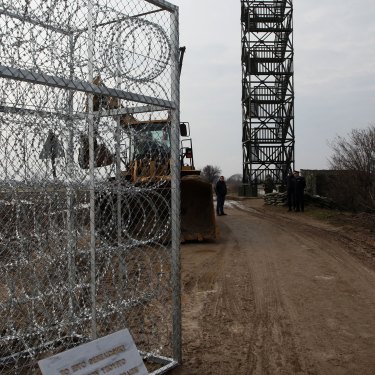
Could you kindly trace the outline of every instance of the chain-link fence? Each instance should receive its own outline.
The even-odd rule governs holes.
[[[150,372],[163,373],[180,361],[179,227],[179,92],[178,41],[178,8],[162,0],[2,0],[0,4],[0,343],[0,374],[39,374],[36,361],[80,344],[124,328],[129,328]]]

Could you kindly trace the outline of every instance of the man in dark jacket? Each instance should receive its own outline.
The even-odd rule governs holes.
[[[291,211],[295,209],[295,182],[294,175],[292,171],[291,170],[287,177],[286,182],[287,195],[288,211]]]
[[[219,180],[217,182],[215,187],[215,191],[217,198],[217,206],[216,211],[218,216],[225,215],[224,211],[224,207],[225,197],[227,193],[227,189],[226,184],[224,180],[224,176],[220,176]]]
[[[298,213],[299,211],[303,212],[304,210],[304,190],[306,186],[305,178],[302,176],[300,176],[299,171],[294,171],[295,187],[295,209]]]

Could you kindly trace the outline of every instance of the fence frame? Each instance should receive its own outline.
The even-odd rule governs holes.
[[[0,64],[0,78],[31,83],[35,85],[45,86],[67,90],[69,93],[67,106],[66,121],[72,127],[75,119],[88,118],[89,130],[89,164],[90,218],[91,286],[91,340],[97,338],[96,274],[97,270],[96,263],[97,250],[96,246],[95,211],[95,168],[94,119],[97,114],[94,110],[93,105],[94,95],[98,95],[133,101],[142,104],[135,107],[104,111],[99,116],[118,116],[122,114],[132,114],[168,110],[171,114],[171,231],[171,270],[173,326],[172,333],[172,339],[173,357],[156,356],[151,353],[140,353],[149,359],[158,363],[163,366],[151,374],[162,374],[179,364],[182,360],[181,347],[181,292],[180,275],[181,271],[180,248],[180,135],[179,126],[180,122],[179,105],[180,100],[179,43],[179,11],[178,7],[164,0],[143,0],[158,7],[155,11],[166,11],[170,13],[171,24],[173,29],[171,33],[171,91],[172,95],[171,100],[167,100],[113,88],[98,86],[93,83],[93,69],[92,65],[93,53],[92,37],[88,40],[88,75],[86,81],[73,79],[74,66],[71,66],[70,79],[48,74],[40,73],[31,70],[16,68]],[[41,117],[51,115],[51,111],[37,110],[14,106],[0,105],[0,112],[20,114],[27,113],[37,114]],[[74,272],[73,235],[69,235],[67,239],[67,245],[69,276],[68,283],[72,289],[75,283]],[[86,93],[88,97],[88,112],[73,112],[73,95],[77,90]],[[46,29],[69,36],[71,45],[74,37],[71,32],[47,24],[23,15],[23,20]],[[73,233],[73,193],[67,189],[67,233]],[[74,153],[71,133],[67,151],[67,175],[73,174]],[[93,0],[88,0],[88,35],[92,34],[93,22]],[[20,19],[21,15],[7,11],[3,9],[0,13],[12,18]],[[4,363],[19,356],[24,357],[27,353],[15,353],[9,358],[1,358]],[[73,300],[69,299],[69,310],[73,311]],[[74,65],[73,47],[69,57]],[[33,350],[37,352],[38,348],[30,349],[28,354],[32,355]],[[116,151],[117,157],[120,151]]]

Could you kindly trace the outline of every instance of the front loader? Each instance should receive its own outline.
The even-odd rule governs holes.
[[[126,196],[124,200],[118,193],[105,192],[98,195],[96,201],[98,219],[98,231],[102,236],[114,239],[121,234],[115,230],[117,221],[121,219],[125,226],[127,235],[134,236],[136,240],[141,240],[152,233],[156,241],[162,241],[166,238],[170,224],[170,219],[155,211],[157,206],[160,212],[170,206],[171,192],[170,161],[171,153],[170,132],[171,128],[170,119],[151,119],[151,114],[148,120],[140,119],[130,114],[120,115],[119,123],[122,132],[126,134],[127,143],[124,150],[121,150],[121,159],[125,169],[121,171],[121,183],[124,193],[129,190],[125,186],[131,186],[146,189],[152,186],[154,196],[150,198],[146,196]],[[195,169],[189,123],[180,123],[181,144],[180,149],[181,177],[181,241],[201,240],[214,240],[217,235],[214,211],[212,185],[200,178],[200,171]],[[94,142],[95,166],[108,165],[115,162],[115,155],[111,156],[103,143]],[[109,110],[121,108],[118,100],[107,96],[94,96],[93,111]],[[88,146],[80,155],[80,165],[88,168]],[[185,48],[181,46],[179,68],[181,72]],[[94,83],[100,86],[104,84],[99,75],[94,79]],[[144,208],[139,210],[139,204]]]
[[[120,174],[121,189],[124,193],[122,197],[117,194],[119,178],[112,178],[113,190],[105,191],[98,194],[96,198],[97,222],[97,229],[100,236],[116,242],[119,235],[117,228],[120,219],[127,235],[139,241],[151,236],[156,241],[165,241],[168,232],[169,220],[162,211],[166,212],[170,204],[171,190],[170,165],[170,119],[140,120],[129,114],[120,116],[121,131],[125,134],[126,144],[121,152],[122,164],[124,168]],[[180,123],[181,144],[180,151],[181,175],[181,241],[204,240],[214,240],[216,236],[216,227],[213,203],[212,185],[201,178],[200,171],[195,169],[194,164],[192,142],[190,136],[190,128],[188,123]],[[96,159],[95,167],[106,166],[115,162],[115,155],[110,155],[105,145],[94,140]],[[82,142],[80,152],[80,167],[88,168],[88,149],[86,142]],[[140,191],[136,198],[126,193],[131,191]],[[121,212],[121,219],[118,218],[118,212]],[[160,212],[155,212],[157,206]],[[143,194],[146,190],[148,195]]]

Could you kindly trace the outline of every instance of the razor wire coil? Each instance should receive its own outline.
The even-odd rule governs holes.
[[[2,0],[0,6],[0,184],[0,374],[38,374],[36,361],[93,339],[94,322],[98,337],[128,327],[145,358],[172,357],[171,236],[173,219],[171,215],[170,138],[175,65],[171,58],[173,49],[171,38],[176,26],[171,21],[170,12],[143,0],[77,0],[52,0],[40,1]],[[95,255],[94,281],[92,278],[93,251]],[[147,137],[141,142],[137,137],[143,132]],[[88,45],[92,45],[92,57],[88,51]],[[91,305],[94,299],[96,304],[95,313]]]

